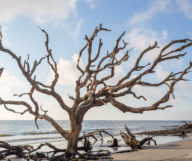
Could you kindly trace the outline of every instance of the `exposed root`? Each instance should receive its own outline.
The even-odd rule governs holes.
[[[34,148],[34,147],[30,145],[26,145],[12,146],[6,142],[0,141],[0,160],[4,160],[11,161],[9,156],[17,156],[15,157],[26,159],[27,161],[31,160],[36,161],[46,160],[53,161],[80,161],[93,160],[106,159],[110,160],[112,159],[110,151],[104,150],[96,151],[92,151],[92,145],[99,140],[97,137],[99,136],[102,143],[104,141],[103,136],[103,134],[108,135],[113,139],[113,143],[107,147],[118,147],[118,141],[113,135],[108,132],[104,130],[100,130],[85,134],[81,137],[79,137],[79,141],[83,139],[84,143],[82,147],[77,147],[77,152],[71,157],[67,158],[65,154],[66,150],[67,149],[60,149],[49,143],[40,144],[38,147]],[[146,145],[146,142],[149,146],[151,141],[153,141],[155,145],[157,145],[155,140],[151,137],[147,137],[139,141],[136,138],[130,131],[126,125],[125,126],[126,133],[124,132],[120,132],[121,136],[126,144],[132,148],[132,150],[129,150],[125,152],[134,151],[142,148],[145,143]],[[185,124],[177,128],[169,130],[170,131],[167,132],[172,131],[182,134],[180,135],[185,135],[185,131],[190,130],[192,130],[192,124],[190,123],[185,122]],[[46,146],[50,148],[51,150],[47,152],[38,152],[38,150],[42,148],[42,147]],[[89,140],[90,137],[94,139],[96,141],[92,144]],[[156,131],[155,133],[159,134],[160,135],[161,134],[161,130],[159,130],[158,133]],[[148,133],[146,134],[152,133],[154,134],[154,131],[150,132],[146,132]],[[164,130],[165,133],[168,130]]]
[[[0,160],[4,160],[11,161],[10,159],[7,159],[11,156],[17,156],[15,157],[26,159],[26,161],[32,160],[35,161],[47,160],[52,161],[75,161],[79,160],[77,161],[83,160],[81,161],[92,160],[107,159],[111,160],[113,158],[111,157],[110,156],[110,152],[105,150],[106,151],[92,151],[87,149],[89,148],[85,147],[78,147],[77,150],[84,150],[86,152],[81,154],[77,151],[77,153],[73,155],[73,157],[66,158],[65,155],[65,153],[66,149],[60,149],[49,143],[40,144],[37,148],[34,148],[34,147],[30,145],[26,145],[12,146],[6,142],[0,141],[0,148],[2,149],[0,152]],[[46,146],[52,149],[52,151],[44,152],[36,152],[44,146]]]

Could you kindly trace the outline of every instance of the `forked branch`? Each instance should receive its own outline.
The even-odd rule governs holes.
[[[174,97],[173,93],[175,84],[180,81],[187,81],[184,77],[190,70],[192,66],[191,63],[185,70],[178,72],[172,72],[160,82],[153,83],[145,80],[145,76],[154,73],[157,66],[162,62],[180,58],[185,56],[187,53],[177,53],[183,51],[188,47],[192,46],[192,40],[188,39],[175,40],[170,42],[162,48],[161,48],[156,57],[153,61],[143,65],[142,63],[145,55],[152,51],[156,48],[160,48],[157,42],[143,50],[137,58],[133,67],[129,69],[127,73],[122,77],[116,80],[114,80],[116,66],[119,66],[125,62],[129,61],[129,50],[126,49],[128,44],[123,39],[125,32],[122,33],[117,39],[114,47],[111,52],[108,52],[100,58],[101,54],[101,48],[103,44],[101,39],[99,39],[98,49],[96,55],[94,56],[93,55],[92,47],[93,41],[99,31],[101,31],[96,28],[91,37],[86,36],[86,45],[82,49],[79,54],[79,58],[77,64],[77,68],[82,70],[82,74],[77,81],[76,92],[76,97],[73,97],[74,103],[74,107],[76,111],[76,116],[81,120],[86,112],[93,107],[98,106],[102,106],[108,103],[112,104],[114,106],[123,112],[143,113],[144,111],[148,111],[160,109],[162,110],[173,106],[169,105],[161,105],[169,101],[170,95]],[[166,93],[160,99],[155,102],[150,106],[144,107],[132,107],[125,104],[117,99],[124,96],[130,95],[137,99],[148,100],[144,95],[138,95],[134,89],[135,86],[152,87],[160,87],[166,85],[168,88]],[[86,54],[86,48],[88,48],[87,53],[88,56],[87,65],[85,65],[85,69],[79,66],[79,61],[83,54]],[[87,92],[81,96],[80,92],[84,87]],[[116,81],[116,83],[111,84],[111,80]],[[132,77],[136,72],[136,76]],[[175,48],[174,45],[178,45]],[[95,57],[92,59],[90,58]]]

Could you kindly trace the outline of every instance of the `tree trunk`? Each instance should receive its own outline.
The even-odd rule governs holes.
[[[75,155],[77,151],[78,141],[80,133],[82,127],[81,124],[77,124],[74,120],[71,120],[71,132],[69,137],[67,141],[67,146],[65,156],[67,157],[71,157]]]

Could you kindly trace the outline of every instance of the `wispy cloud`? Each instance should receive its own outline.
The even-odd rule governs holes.
[[[11,44],[9,40],[8,36],[6,32],[8,29],[8,27],[4,25],[2,26],[0,26],[0,32],[4,33],[3,34],[3,40],[2,38],[3,43],[5,46],[10,48],[11,46]]]
[[[79,72],[76,67],[76,64],[77,56],[75,53],[72,58],[72,60],[67,60],[60,58],[59,62],[58,63],[58,71],[60,78],[59,76],[58,84],[62,85],[73,86],[74,86],[77,79],[80,73]],[[51,70],[47,80],[49,83],[53,80],[54,74]]]
[[[156,41],[160,43],[160,44],[167,39],[168,34],[166,30],[164,30],[160,33],[157,32],[149,29],[147,29],[144,27],[133,27],[131,30],[126,36],[127,41],[129,42],[131,46],[138,50],[142,50],[149,46],[150,45],[151,45]]]
[[[73,40],[77,40],[77,39],[80,34],[82,25],[83,25],[84,21],[85,20],[81,19],[80,20],[67,22],[62,24],[62,26],[66,31],[68,36]]]
[[[192,1],[190,0],[178,0],[176,1],[179,7],[180,11],[182,11],[185,15],[186,17],[192,20]]]
[[[157,1],[152,1],[152,2],[151,6],[150,4],[147,10],[135,13],[131,19],[130,22],[131,25],[139,24],[143,23],[152,19],[154,15],[165,10],[170,2],[169,0],[155,0]]]
[[[1,0],[0,11],[0,20],[1,24],[3,22],[7,23],[9,22],[18,16],[25,16],[30,18],[37,23],[40,24],[46,23],[51,21],[54,20],[54,21],[63,20],[67,19],[70,13],[75,10],[76,6],[76,0],[32,0],[34,1],[26,0]]]
[[[85,0],[85,2],[89,5],[91,9],[95,9],[98,5],[97,1],[95,0]]]
[[[169,72],[164,70],[162,66],[161,65],[157,65],[156,70],[156,76],[159,82],[164,80],[169,74]]]
[[[12,97],[14,93],[15,94],[14,92],[17,90],[23,88],[21,89],[25,89],[22,87],[27,87],[27,84],[14,75],[12,75],[8,72],[5,70],[4,70],[1,76],[0,83],[0,96],[1,96],[6,99],[10,99],[11,95]]]

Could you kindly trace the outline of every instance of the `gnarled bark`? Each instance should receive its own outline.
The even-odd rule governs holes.
[[[76,120],[71,120],[71,129],[70,134],[67,140],[67,145],[66,154],[65,152],[66,157],[71,157],[76,154],[77,154],[77,149],[79,137],[81,130],[82,126],[81,128],[81,124],[78,124],[74,121]]]

